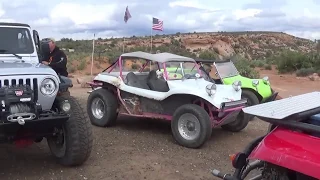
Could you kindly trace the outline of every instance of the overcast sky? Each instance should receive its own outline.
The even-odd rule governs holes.
[[[252,31],[256,30],[277,31],[282,31],[297,36],[312,39],[320,39],[320,0],[239,0],[163,0],[159,1],[143,0],[54,0],[47,1],[42,0],[0,0],[0,21],[8,21],[28,23],[40,33],[40,38],[51,37],[58,39],[65,37],[76,39],[91,39],[96,32],[96,37],[114,37],[138,35],[150,35],[151,31],[152,17],[156,17],[164,21],[164,33],[212,31]],[[126,25],[123,19],[125,9],[128,4],[132,17]],[[154,31],[154,34],[159,33],[163,33]]]

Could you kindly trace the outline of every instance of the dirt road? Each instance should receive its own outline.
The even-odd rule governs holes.
[[[211,139],[205,146],[200,149],[188,149],[175,144],[171,135],[170,127],[170,123],[151,120],[126,118],[121,117],[118,122],[117,126],[112,128],[100,128],[94,127],[94,147],[90,158],[83,166],[75,168],[67,168],[56,164],[50,155],[49,151],[45,142],[33,145],[26,149],[18,149],[12,146],[4,145],[0,146],[0,156],[1,160],[0,167],[0,179],[25,180],[92,180],[102,180],[106,179],[115,180],[122,179],[139,180],[143,179],[154,180],[158,179],[179,180],[214,179],[208,170],[214,168],[218,168],[226,172],[232,170],[228,155],[242,149],[249,141],[265,132],[267,128],[267,124],[258,120],[251,122],[245,130],[239,133],[232,133],[224,131],[219,128],[214,130]],[[320,89],[320,82],[315,82],[302,80],[298,80],[292,76],[281,76],[262,71],[262,75],[268,75],[274,88],[279,91],[281,96],[286,97]],[[81,99],[82,103],[85,107],[87,95],[85,92],[89,89],[73,88],[72,93]]]

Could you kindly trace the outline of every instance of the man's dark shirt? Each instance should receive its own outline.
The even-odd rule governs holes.
[[[44,61],[50,62],[49,63],[48,65],[54,70],[55,70],[57,74],[68,77],[67,66],[66,68],[67,62],[67,58],[64,52],[61,50],[56,46],[54,50],[49,54],[49,58]]]

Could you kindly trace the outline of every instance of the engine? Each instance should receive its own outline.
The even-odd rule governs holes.
[[[30,120],[36,118],[38,109],[36,104],[34,101],[34,95],[33,91],[29,85],[14,85],[12,86],[5,86],[0,88],[0,100],[1,104],[0,111],[0,120],[5,123],[6,122],[10,121],[11,122],[18,122],[26,120]]]

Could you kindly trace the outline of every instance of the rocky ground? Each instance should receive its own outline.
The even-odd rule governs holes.
[[[16,180],[89,180],[111,179],[109,180],[128,179],[146,179],[150,180],[163,179],[182,180],[211,179],[215,179],[210,173],[210,169],[214,168],[218,168],[226,172],[232,170],[230,161],[228,155],[243,149],[248,142],[266,131],[267,124],[258,120],[251,122],[245,130],[239,133],[232,133],[224,131],[219,128],[214,130],[211,138],[207,144],[200,149],[188,149],[175,144],[171,135],[170,127],[170,123],[143,119],[136,119],[121,117],[118,122],[117,126],[112,128],[103,128],[93,127],[94,131],[94,144],[91,156],[87,162],[80,167],[74,168],[68,168],[57,165],[50,155],[49,151],[45,142],[35,144],[28,148],[24,149],[19,149],[10,145],[0,145],[0,175],[1,179]],[[274,89],[280,92],[281,96],[285,97],[318,90],[320,86],[319,82],[302,79],[298,79],[291,75],[278,75],[272,71],[262,71],[261,76],[268,75]],[[80,88],[79,85],[72,89],[72,94],[80,99],[81,103],[85,106],[87,96],[86,92],[88,89]]]

